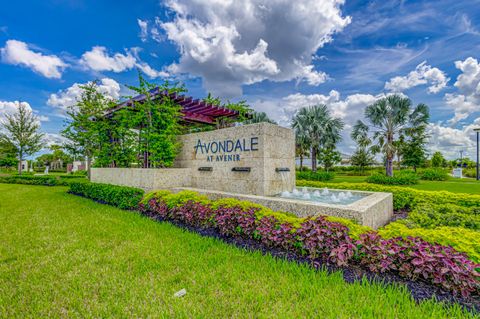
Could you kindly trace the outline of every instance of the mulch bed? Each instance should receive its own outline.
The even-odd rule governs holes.
[[[154,216],[144,215],[156,221],[163,222],[167,222],[179,227],[203,236],[217,238],[227,243],[249,251],[260,251],[264,254],[268,254],[274,257],[288,260],[296,263],[308,264],[317,269],[322,269],[331,272],[342,271],[345,282],[350,283],[358,282],[365,278],[372,283],[377,283],[385,285],[393,284],[405,286],[417,303],[423,300],[434,298],[438,301],[448,304],[456,303],[468,310],[474,313],[480,313],[480,296],[470,297],[455,296],[451,293],[440,288],[423,281],[415,281],[409,280],[391,272],[383,273],[374,273],[364,267],[356,265],[350,265],[347,267],[340,267],[331,264],[323,260],[317,259],[313,261],[303,256],[287,252],[283,250],[269,247],[256,240],[237,237],[224,236],[215,229],[211,228],[196,228],[177,221],[167,220]]]

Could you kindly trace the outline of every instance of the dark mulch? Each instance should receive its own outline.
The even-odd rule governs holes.
[[[359,282],[364,278],[373,283],[377,283],[385,285],[391,284],[402,285],[406,287],[411,294],[415,301],[419,302],[423,300],[434,298],[439,301],[449,304],[457,303],[469,311],[476,313],[480,313],[480,296],[471,297],[465,298],[461,296],[454,296],[451,292],[445,291],[440,288],[423,281],[414,281],[403,278],[394,273],[374,273],[364,267],[357,265],[350,265],[347,267],[340,267],[318,259],[314,261],[302,256],[279,249],[267,247],[257,240],[225,236],[219,233],[216,229],[210,228],[196,228],[177,221],[165,220],[156,216],[152,217],[145,214],[148,217],[154,220],[162,222],[167,222],[184,229],[204,236],[216,238],[228,243],[249,251],[260,251],[264,254],[269,254],[274,257],[280,258],[299,263],[308,264],[317,269],[322,269],[331,272],[342,271],[344,280],[349,283]]]

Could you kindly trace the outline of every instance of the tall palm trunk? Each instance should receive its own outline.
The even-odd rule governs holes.
[[[316,147],[312,147],[311,155],[311,159],[312,163],[311,162],[312,171],[315,172],[317,171],[317,149]]]

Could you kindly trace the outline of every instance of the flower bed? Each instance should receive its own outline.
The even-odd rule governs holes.
[[[265,246],[283,250],[294,255],[308,258],[312,263],[325,262],[339,266],[360,265],[378,273],[395,273],[404,278],[424,281],[441,288],[463,296],[474,295],[478,296],[480,287],[479,274],[476,268],[480,267],[461,253],[450,247],[434,244],[415,237],[385,239],[376,232],[369,231],[355,239],[349,234],[349,228],[340,222],[323,217],[301,219],[279,213],[271,214],[268,209],[238,201],[238,206],[233,200],[225,204],[209,201],[206,197],[190,192],[171,193],[163,191],[149,194],[142,200],[140,207],[143,212],[150,216],[182,223],[195,228],[213,228],[222,235],[259,241]]]

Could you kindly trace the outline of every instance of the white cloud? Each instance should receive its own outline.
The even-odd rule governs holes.
[[[355,94],[349,95],[342,99],[340,93],[335,90],[331,90],[328,95],[318,94],[311,94],[307,95],[299,93],[289,95],[275,101],[271,100],[256,100],[252,104],[256,110],[265,112],[273,119],[277,121],[280,125],[289,126],[294,115],[300,108],[320,104],[326,104],[332,115],[332,116],[340,118],[345,122],[345,127],[343,131],[343,140],[338,146],[343,153],[351,154],[355,150],[355,145],[350,136],[351,129],[357,120],[364,118],[364,111],[367,106],[373,103],[377,100],[386,96],[385,94],[372,95],[370,94]]]
[[[149,77],[151,78],[164,77],[169,77],[169,75],[168,73],[163,71],[159,71],[154,69],[149,65],[147,63],[141,62],[142,63],[137,63],[136,66],[139,69]]]
[[[60,114],[64,114],[68,109],[76,104],[78,99],[81,95],[83,91],[81,87],[83,84],[74,83],[73,85],[66,89],[50,95],[49,99],[47,101],[47,105],[51,106],[59,110]],[[104,93],[107,97],[113,100],[118,100],[120,97],[120,92],[121,88],[118,82],[110,78],[102,78],[98,84],[98,88],[100,92]]]
[[[454,116],[450,121],[450,123],[454,124],[462,120],[466,119],[471,115],[480,111],[480,63],[475,59],[470,57],[462,61],[455,61],[455,67],[463,72],[458,76],[454,85],[458,88],[458,93],[446,93],[444,99],[449,106],[454,110]]]
[[[264,80],[279,81],[287,81],[291,80],[304,81],[311,85],[317,85],[325,81],[327,77],[325,73],[316,70],[312,64],[312,57],[317,50],[332,40],[333,34],[341,31],[350,21],[350,17],[343,17],[340,8],[344,1],[340,0],[326,0],[272,1],[260,0],[226,1],[170,0],[166,4],[174,16],[173,20],[166,22],[157,20],[156,26],[151,29],[152,37],[162,40],[158,27],[165,32],[166,37],[178,46],[181,56],[178,62],[168,67],[170,72],[180,74],[189,74],[203,78],[205,88],[217,95],[232,97],[241,95],[242,84],[253,84]]]
[[[140,28],[140,31],[139,36],[142,42],[146,42],[147,41],[148,33],[148,22],[140,19],[137,19],[137,22]]]
[[[44,137],[43,142],[44,140],[44,145],[43,150],[51,151],[49,149],[50,146],[55,145],[62,145],[68,142],[68,139],[67,139],[61,135],[56,133],[44,133]]]
[[[151,78],[163,77],[167,77],[169,73],[162,71],[157,71],[145,62],[141,61],[138,55],[140,48],[134,48],[127,50],[125,54],[117,53],[111,55],[107,52],[107,48],[102,46],[95,46],[91,50],[84,53],[81,58],[79,63],[85,67],[95,71],[111,71],[117,73],[130,70],[136,67],[139,69]]]
[[[38,118],[40,122],[46,122],[50,121],[50,118],[48,116],[42,115],[38,115]]]
[[[0,121],[3,121],[6,117],[4,116],[8,114],[10,115],[16,112],[20,105],[24,105],[28,111],[33,112],[32,108],[28,102],[12,101],[0,101]]]
[[[39,52],[33,52],[25,42],[14,40],[8,40],[3,48],[0,49],[2,61],[9,64],[20,65],[29,68],[38,73],[48,78],[52,78],[57,79],[61,78],[62,72],[68,65],[55,55],[45,55]]]
[[[91,69],[95,71],[112,71],[116,73],[131,69],[135,66],[136,60],[134,56],[129,52],[127,50],[126,54],[116,53],[111,57],[108,53],[106,47],[100,46],[94,46],[91,51],[88,51],[83,54],[80,60],[80,64]]]
[[[428,133],[430,134],[429,147],[430,152],[441,151],[448,159],[454,159],[459,157],[459,152],[460,150],[464,151],[464,155],[469,157],[475,159],[476,144],[474,128],[480,127],[480,118],[478,118],[470,124],[459,128],[454,128],[442,125],[438,123],[430,123],[428,127]]]
[[[416,86],[423,85],[429,85],[428,90],[427,88],[428,93],[436,93],[440,92],[444,88],[445,88],[449,79],[444,72],[437,68],[429,66],[425,61],[416,66],[415,71],[411,71],[408,75],[404,76],[398,76],[394,77],[389,81],[385,83],[385,89],[394,92],[402,92]]]

